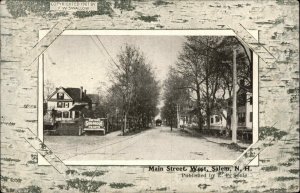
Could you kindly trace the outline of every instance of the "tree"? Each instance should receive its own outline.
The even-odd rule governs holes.
[[[195,93],[196,93],[196,106],[199,129],[202,130],[203,118],[202,110],[205,112],[207,127],[210,128],[210,116],[217,105],[218,100],[221,91],[223,91],[222,98],[231,97],[232,83],[232,49],[238,50],[237,60],[238,64],[238,77],[239,87],[252,93],[252,61],[251,51],[250,51],[234,37],[228,36],[188,36],[176,63],[176,70],[189,84],[181,88],[189,89]]]
[[[118,56],[118,63],[119,64],[115,63],[115,69],[113,72],[113,84],[109,91],[111,95],[114,106],[122,110],[124,118],[123,134],[126,129],[126,124],[128,116],[133,116],[138,119],[139,123],[145,128],[151,121],[158,112],[157,107],[159,94],[159,90],[158,81],[155,80],[155,77],[150,64],[146,60],[145,56],[140,50],[133,46],[125,45],[125,48],[121,50]]]
[[[162,109],[162,118],[167,120],[167,124],[172,128],[177,122],[177,107],[180,106],[185,106],[189,100],[190,96],[188,90],[184,88],[187,84],[186,80],[181,76],[176,71],[174,68],[170,68],[168,76],[164,83],[164,96],[163,94],[164,105]]]
[[[55,86],[54,83],[49,80],[45,80],[44,83],[44,99],[47,99],[51,93],[52,94],[55,90]]]
[[[208,126],[209,128],[209,118],[211,111],[211,104],[213,104],[213,100],[211,100],[211,96],[215,94],[218,86],[218,81],[217,70],[217,63],[215,58],[213,54],[210,49],[211,45],[217,43],[219,39],[218,37],[200,36],[189,36],[184,44],[182,51],[179,56],[176,65],[177,72],[181,74],[190,83],[184,88],[190,89],[195,92],[197,97],[196,108],[198,120],[198,125],[200,130],[202,130],[203,122],[203,115],[201,111],[204,104],[205,108]],[[203,103],[200,101],[206,101]],[[203,83],[205,85],[203,88]]]
[[[230,97],[231,97],[232,83],[232,66],[233,50],[237,51],[236,61],[237,63],[237,72],[238,84],[239,88],[243,89],[248,92],[252,93],[253,77],[252,79],[253,71],[253,52],[242,43],[234,36],[227,37],[223,37],[220,43],[215,49],[220,59],[221,64],[225,67],[222,74],[223,87],[227,90]]]
[[[218,54],[221,59],[221,62],[224,67],[222,72],[220,81],[221,85],[220,86],[223,91],[223,95],[222,95],[221,99],[216,102],[216,108],[221,112],[222,109],[227,109],[227,116],[221,113],[225,119],[229,128],[231,125],[231,119],[233,111],[231,104],[232,104],[232,97],[233,81],[232,77],[233,73],[233,50],[237,51],[236,52],[236,58],[235,56],[236,61],[237,81],[238,87],[246,92],[252,93],[253,79],[253,52],[237,39],[236,37],[231,36],[229,37],[224,37],[221,42],[215,49],[218,50]],[[226,101],[225,98],[226,93],[229,100]],[[237,98],[240,99],[241,97]]]

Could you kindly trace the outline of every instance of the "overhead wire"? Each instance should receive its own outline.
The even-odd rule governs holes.
[[[97,39],[100,43],[107,54],[112,61],[119,70],[121,70],[120,67],[115,61],[110,54],[101,40],[97,35],[96,37]]]

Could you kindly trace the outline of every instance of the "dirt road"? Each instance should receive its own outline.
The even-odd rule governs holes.
[[[242,153],[229,149],[218,144],[207,141],[206,139],[198,136],[194,136],[189,133],[183,132],[176,128],[171,132],[169,127],[162,126],[143,131],[143,132],[129,136],[121,136],[119,131],[117,132],[110,133],[104,136],[100,136],[96,135],[92,136],[45,136],[45,144],[49,146],[53,151],[57,155],[63,160],[230,160],[235,159]]]

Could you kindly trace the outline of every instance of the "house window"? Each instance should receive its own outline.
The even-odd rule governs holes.
[[[75,118],[79,118],[79,111],[75,111]]]
[[[61,102],[57,102],[57,106],[58,108],[62,108],[63,107],[63,103]]]
[[[61,118],[62,116],[62,112],[58,111],[56,115],[58,117],[56,118]]]
[[[69,118],[69,112],[65,111],[64,113],[63,111],[63,118]]]
[[[216,123],[219,122],[220,118],[219,120],[219,116],[216,116]]]
[[[57,93],[57,99],[62,99],[60,100],[64,99],[64,93]]]
[[[69,103],[67,101],[64,106],[65,108],[69,108]]]
[[[252,105],[253,101],[253,97],[250,97],[249,100],[250,105]]]
[[[253,120],[253,112],[250,112],[250,118],[249,119],[251,123]]]
[[[211,119],[211,123],[215,122],[214,121],[213,116]]]
[[[245,121],[245,113],[239,113],[238,116],[238,122],[240,123],[244,123]]]

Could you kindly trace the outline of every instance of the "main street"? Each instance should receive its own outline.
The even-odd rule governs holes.
[[[145,160],[230,160],[235,159],[242,153],[237,151],[229,149],[221,144],[214,143],[198,135],[193,135],[189,132],[184,132],[174,127],[172,132],[169,127],[162,126],[149,129],[136,134],[126,136],[122,136],[120,131],[113,132],[103,136],[96,135],[82,136],[45,136],[45,144],[59,157],[63,160]]]

